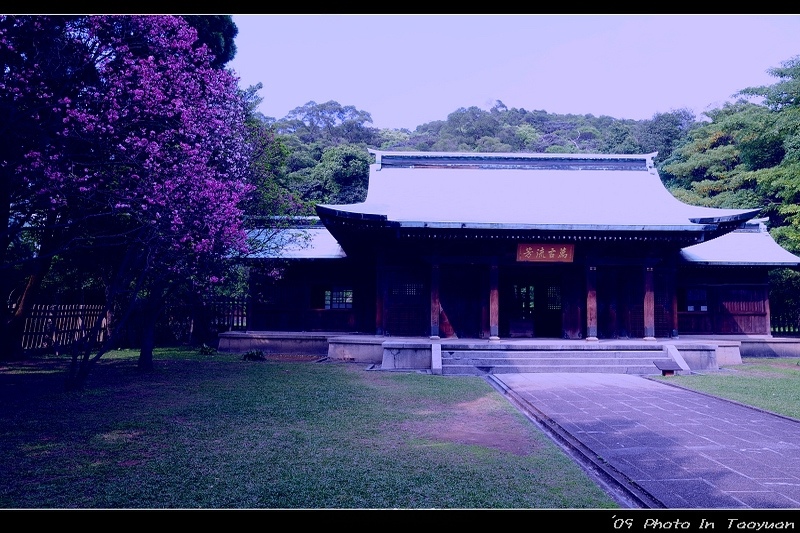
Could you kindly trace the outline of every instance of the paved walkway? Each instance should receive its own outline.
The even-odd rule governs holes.
[[[778,508],[800,508],[800,422],[642,377],[622,374],[498,374],[491,377],[513,402],[534,417],[575,456],[614,490],[621,502],[634,507],[679,509]]]

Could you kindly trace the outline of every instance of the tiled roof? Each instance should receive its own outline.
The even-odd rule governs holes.
[[[254,235],[258,240],[270,239],[270,245],[250,254],[249,257],[255,259],[335,259],[347,257],[345,253],[337,241],[324,226],[317,226],[305,224],[301,226],[285,228],[266,233],[264,236]]]
[[[800,258],[790,253],[775,242],[761,220],[754,220],[743,228],[708,241],[687,247],[681,250],[681,258],[688,263],[709,265],[772,266],[780,266],[791,267],[800,266]]]
[[[759,209],[723,209],[693,206],[680,202],[664,187],[652,162],[654,154],[636,155],[570,154],[471,154],[415,152],[376,152],[376,163],[371,166],[368,194],[364,203],[321,206],[320,213],[335,213],[339,216],[385,220],[403,227],[462,227],[466,228],[503,227],[526,229],[639,231],[709,231],[711,225],[727,221],[744,221],[756,215]]]

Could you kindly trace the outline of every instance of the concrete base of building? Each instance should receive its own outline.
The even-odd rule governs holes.
[[[702,371],[717,370],[722,366],[742,364],[742,357],[800,357],[800,339],[765,336],[688,336],[652,340],[636,339],[603,339],[590,343],[580,340],[544,339],[433,339],[426,337],[393,337],[335,332],[282,332],[255,331],[251,332],[227,332],[220,335],[219,352],[244,353],[257,349],[265,353],[304,354],[318,355],[332,360],[369,364],[384,370],[426,370],[438,375],[453,357],[473,361],[478,366],[509,371],[585,371],[615,371],[611,366],[617,366],[625,373],[637,373],[636,363],[624,360],[636,354],[652,361],[670,359],[687,367],[688,371]],[[522,359],[535,357],[549,359],[553,365],[532,367]],[[498,355],[513,359],[514,363],[502,364],[482,361],[487,357]],[[600,359],[615,360],[602,368],[596,365]],[[567,353],[575,356],[568,362]]]

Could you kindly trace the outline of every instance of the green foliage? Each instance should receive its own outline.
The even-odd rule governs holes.
[[[341,144],[326,148],[316,164],[303,167],[286,175],[284,182],[287,187],[296,193],[298,198],[306,205],[307,214],[313,214],[313,205],[317,203],[345,204],[365,201],[369,176],[369,168],[372,158],[364,147],[351,144]],[[313,161],[307,152],[308,162]]]
[[[324,184],[326,193],[325,201],[334,204],[343,204],[363,202],[366,197],[371,157],[367,151],[357,146],[350,144],[344,144],[326,149],[319,164],[314,169],[315,178]]]
[[[769,217],[773,235],[780,244],[792,251],[800,251],[800,132],[800,101],[797,97],[800,92],[800,60],[795,58],[783,63],[782,67],[768,71],[780,80],[772,85],[744,89],[737,94],[743,98],[705,113],[711,121],[690,131],[685,141],[663,165],[666,180],[678,197],[691,203],[724,207],[762,207],[762,215]]]
[[[514,133],[517,140],[518,144],[524,151],[531,150],[539,140],[541,136],[535,127],[530,124],[524,123],[514,128]]]
[[[275,123],[278,133],[296,136],[304,144],[320,143],[324,147],[332,146],[343,143],[357,144],[362,143],[373,145],[377,138],[377,129],[367,125],[372,123],[372,117],[368,112],[356,109],[353,105],[344,106],[334,101],[329,101],[321,104],[311,101],[302,106],[298,107],[293,110],[284,118]]]
[[[753,172],[772,159],[773,163],[776,156],[759,151],[756,147],[772,145],[766,126],[770,121],[769,111],[755,104],[740,101],[706,113],[712,121],[692,130],[687,139],[663,167],[668,181],[673,186],[692,190],[699,196],[707,200],[704,204],[722,207],[753,207],[765,203],[758,195],[748,194],[757,190],[757,180]]]
[[[221,68],[235,57],[236,51],[235,38],[238,34],[238,30],[230,15],[187,15],[181,17],[197,31],[199,42],[206,45],[215,56],[212,66],[216,68]]]
[[[476,151],[481,152],[494,152],[498,153],[509,152],[513,152],[513,147],[509,144],[505,144],[495,137],[486,136],[479,139],[476,144]]]
[[[696,127],[697,123],[694,114],[688,109],[672,110],[667,113],[656,113],[651,119],[639,124],[637,128],[636,145],[641,147],[642,152],[649,153],[658,152],[655,161],[657,165],[669,158],[673,152],[690,131]]]
[[[394,129],[384,128],[379,131],[378,135],[377,146],[383,150],[389,150],[396,146],[407,143],[410,136],[410,131],[406,129]]]
[[[763,98],[763,104],[773,111],[782,111],[800,106],[800,56],[796,56],[783,62],[780,67],[771,68],[767,72],[780,81],[768,86],[749,87],[739,92],[741,96]]]
[[[216,353],[217,351],[216,349],[204,343],[198,348],[198,353],[201,355],[212,355]]]
[[[770,312],[772,316],[795,317],[800,317],[800,272],[789,269],[778,269],[770,272]],[[800,327],[800,323],[795,323],[794,327]]]
[[[248,361],[267,361],[263,351],[259,350],[251,350],[244,353],[241,360]]]
[[[614,153],[629,154],[642,153],[645,151],[641,146],[636,138],[635,131],[635,124],[631,121],[614,121],[604,129],[605,135],[603,140],[600,144],[600,151],[604,153]]]

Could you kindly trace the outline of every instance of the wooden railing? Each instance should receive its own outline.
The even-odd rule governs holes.
[[[54,349],[57,353],[62,349],[71,345],[88,334],[104,310],[104,305],[34,305],[25,320],[24,330],[22,340],[22,349],[27,350]],[[102,326],[93,342],[101,343],[107,335],[107,317],[103,317]]]
[[[61,353],[78,340],[88,334],[103,311],[104,305],[39,305],[33,306],[26,316],[21,344],[24,351],[37,351],[46,350]],[[193,342],[192,329],[195,337],[206,340],[215,339],[218,333],[228,331],[242,331],[247,329],[247,299],[213,298],[201,307],[181,306],[171,309],[162,320],[166,321],[175,338],[171,341],[165,338],[163,342]],[[102,326],[94,342],[100,343],[107,339],[110,325],[107,317],[103,317]],[[137,330],[135,322],[127,324],[133,333],[133,337],[125,336],[124,342],[137,344]]]
[[[225,299],[219,298],[211,301],[210,304],[212,311],[211,325],[219,332],[228,331],[242,331],[247,329],[247,303],[246,299]]]
[[[770,317],[770,327],[772,335],[777,336],[800,336],[800,317],[795,314],[775,314]]]

